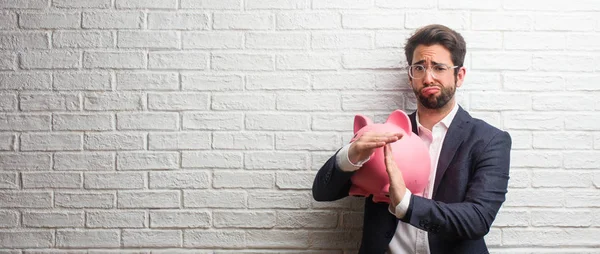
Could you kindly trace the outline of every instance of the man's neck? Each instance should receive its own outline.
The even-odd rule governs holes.
[[[439,122],[451,112],[456,103],[454,99],[452,99],[445,105],[441,108],[437,109],[430,109],[425,107],[418,102],[417,109],[417,113],[419,118],[419,122],[421,125],[431,131],[435,124]]]

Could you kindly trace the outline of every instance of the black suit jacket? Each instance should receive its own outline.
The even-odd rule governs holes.
[[[478,119],[473,118],[460,107],[449,128],[444,140],[438,162],[432,199],[428,199],[412,195],[407,214],[401,221],[428,232],[430,250],[432,254],[443,253],[489,253],[483,237],[487,234],[505,197],[508,186],[511,143],[510,135]],[[362,241],[359,253],[384,253],[396,230],[398,219],[388,211],[388,203],[374,203],[371,196],[365,200]],[[312,190],[314,199],[318,201],[332,201],[348,196],[352,173],[343,172],[337,167],[335,154],[324,164],[315,177]],[[413,132],[418,132],[414,113],[408,116],[412,122]]]

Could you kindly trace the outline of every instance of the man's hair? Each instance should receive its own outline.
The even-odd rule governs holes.
[[[438,44],[446,48],[451,54],[451,58],[454,65],[461,67],[463,66],[466,50],[466,43],[463,37],[457,32],[445,26],[437,24],[432,24],[419,29],[408,39],[404,48],[407,61],[409,65],[411,65],[414,51],[419,45],[431,46],[432,45]]]

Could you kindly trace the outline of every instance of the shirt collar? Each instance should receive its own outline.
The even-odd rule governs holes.
[[[435,124],[441,123],[447,130],[449,128],[458,111],[459,106],[456,100],[452,109],[452,110],[439,122]],[[416,121],[418,128],[416,129],[420,130],[422,128],[426,128],[422,126],[419,120],[419,116],[418,111],[415,115],[416,117]]]

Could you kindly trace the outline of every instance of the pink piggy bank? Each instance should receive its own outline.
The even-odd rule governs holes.
[[[383,132],[402,133],[403,137],[399,140],[391,144],[393,156],[399,169],[402,173],[407,188],[415,195],[421,196],[428,183],[430,172],[430,158],[428,149],[420,137],[412,132],[412,128],[410,120],[404,112],[396,109],[388,118],[384,124],[375,124],[367,117],[360,115],[355,115],[354,126],[355,137],[351,141],[355,140],[367,131],[378,132]],[[366,163],[358,170],[354,174],[351,178],[353,184],[350,189],[349,194],[355,196],[368,196],[372,194],[374,202],[390,202],[387,196],[389,189],[389,179],[385,165],[383,148],[377,148]]]

